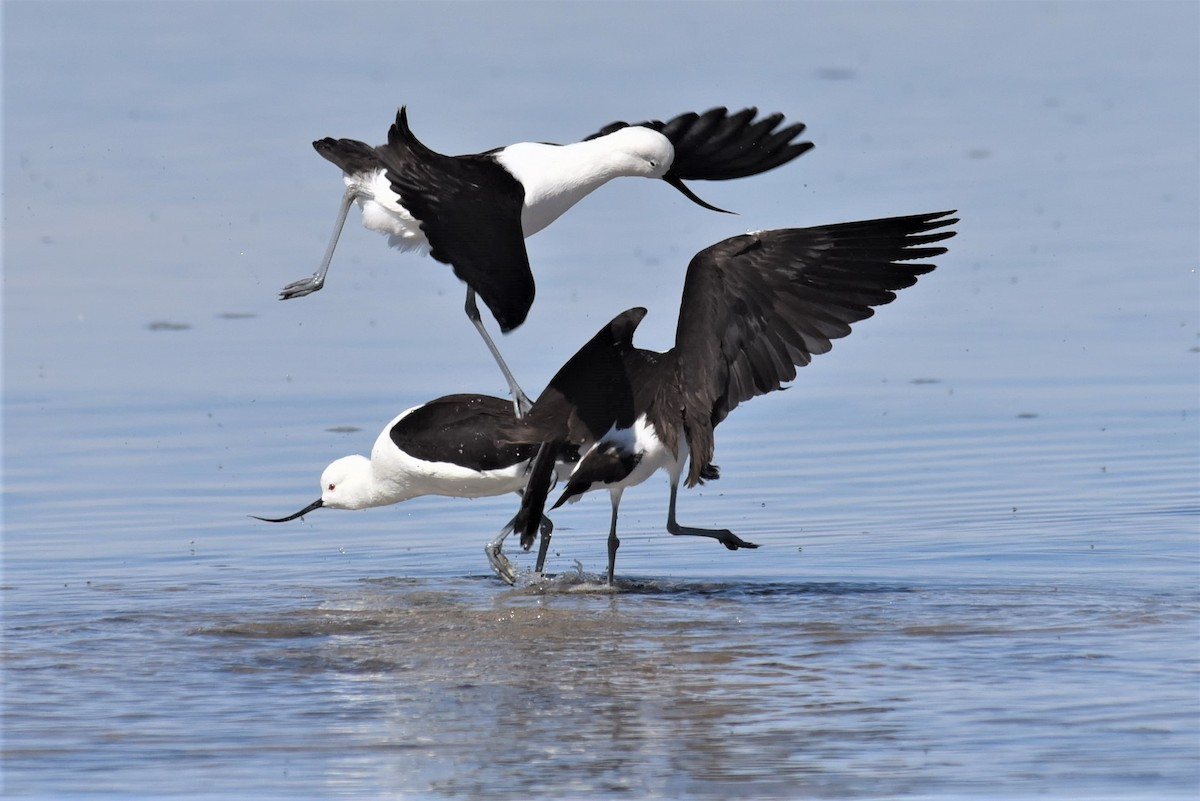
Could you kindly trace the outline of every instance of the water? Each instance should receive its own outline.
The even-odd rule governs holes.
[[[1192,798],[1200,787],[1200,476],[1197,13],[1195,5],[787,5],[513,6],[237,5],[173,5],[5,5],[3,794],[16,797],[717,798]],[[783,172],[696,191],[741,217],[711,216],[644,182],[609,186],[529,243],[540,295],[528,323],[501,343],[525,389],[535,391],[597,326],[628,305],[650,307],[638,344],[669,347],[682,274],[693,251],[741,230],[959,207],[963,222],[939,268],[801,372],[794,388],[741,406],[716,433],[721,480],[680,494],[681,523],[728,526],[762,548],[743,552],[664,533],[667,487],[660,477],[624,494],[617,590],[602,587],[609,502],[598,495],[556,512],[550,583],[533,580],[531,554],[514,553],[523,581],[510,589],[490,576],[481,548],[513,511],[515,499],[425,499],[358,513],[324,510],[276,527],[246,517],[288,513],[314,499],[325,463],[369,448],[380,427],[402,408],[451,391],[503,392],[503,382],[461,314],[461,289],[441,265],[393,253],[352,218],[322,293],[285,304],[273,300],[277,287],[311,272],[324,248],[341,184],[307,142],[324,134],[380,139],[397,102],[406,102],[417,134],[453,153],[529,138],[571,139],[618,117],[643,119],[721,103],[755,103],[807,121],[817,149]],[[754,37],[732,41],[732,15],[755,20]]]

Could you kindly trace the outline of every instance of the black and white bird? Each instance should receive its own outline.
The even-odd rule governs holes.
[[[806,228],[762,231],[728,238],[694,255],[687,269],[673,349],[663,353],[637,348],[631,340],[647,310],[635,307],[617,316],[563,366],[525,417],[501,428],[503,443],[549,443],[535,459],[519,511],[512,524],[526,550],[533,544],[549,493],[555,453],[564,445],[578,446],[580,457],[553,509],[591,490],[608,489],[613,508],[608,543],[608,583],[614,582],[618,508],[624,489],[640,483],[662,468],[671,480],[666,529],[672,534],[713,537],[731,550],[757,547],[727,530],[684,527],[676,521],[677,488],[682,478],[689,487],[719,476],[713,461],[715,428],[742,401],[779,389],[796,377],[796,368],[831,349],[833,340],[850,334],[852,324],[872,316],[874,307],[893,302],[896,290],[910,286],[936,266],[924,261],[947,252],[935,244],[954,236],[952,211]],[[544,532],[535,571],[542,571],[549,537]]]
[[[680,115],[666,122],[612,123],[580,142],[564,145],[523,142],[472,155],[448,156],[429,149],[413,135],[403,106],[389,131],[387,143],[376,148],[357,140],[325,138],[313,143],[316,151],[342,169],[346,186],[331,239],[316,274],[283,287],[280,299],[299,297],[321,289],[351,204],[360,205],[364,227],[386,234],[392,247],[423,251],[452,267],[456,276],[467,284],[465,311],[500,366],[520,414],[530,405],[481,321],[476,301],[477,293],[506,334],[523,323],[534,300],[535,287],[523,239],[545,228],[589,193],[616,177],[633,176],[662,179],[705,208],[724,211],[701,200],[682,182],[686,180],[724,180],[755,175],[791,161],[812,147],[811,143],[794,141],[806,127],[801,123],[783,124],[783,114],[772,114],[756,120],[757,109],[750,108],[731,114],[724,108]]]
[[[497,430],[515,419],[511,401],[487,395],[463,394],[442,397],[403,411],[386,426],[375,441],[370,458],[353,454],[333,461],[321,474],[321,497],[294,514],[279,518],[251,517],[268,522],[288,522],[320,508],[356,510],[388,505],[428,495],[471,498],[496,496],[524,490],[530,460],[538,451],[538,444],[498,444]],[[490,541],[485,550],[495,571],[512,584],[515,570],[501,551],[502,536]],[[569,471],[569,464],[578,452],[569,446],[559,452],[564,477]],[[546,537],[552,528],[548,518],[539,523]]]

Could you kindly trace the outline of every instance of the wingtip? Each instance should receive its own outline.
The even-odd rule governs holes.
[[[614,317],[597,335],[604,335],[606,331],[613,345],[632,345],[632,340],[637,328],[648,313],[647,308],[638,306],[628,309]]]
[[[533,293],[522,297],[494,296],[489,292],[487,297],[481,296],[497,323],[502,334],[509,334],[524,323],[533,304]]]
[[[811,143],[794,141],[807,129],[803,122],[788,123],[783,113],[775,112],[758,118],[758,107],[752,106],[730,114],[725,107],[716,107],[700,115],[690,113],[677,116],[662,126],[662,131],[676,148],[676,160],[672,170],[681,178],[699,180],[725,180],[756,175],[786,164],[813,148]]]
[[[401,105],[398,109],[393,125],[389,128],[389,141],[391,141],[397,136],[401,134],[411,136],[411,132],[407,117],[407,110],[405,105]]]

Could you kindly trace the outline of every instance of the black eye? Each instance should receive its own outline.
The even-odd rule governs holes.
[[[330,483],[328,486],[328,490],[331,491],[335,490],[336,485],[334,483]]]

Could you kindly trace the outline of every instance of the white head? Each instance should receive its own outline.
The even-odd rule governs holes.
[[[676,153],[671,141],[664,135],[650,128],[635,125],[619,129],[595,141],[607,142],[617,160],[617,174],[662,179],[695,203],[710,210],[726,213],[730,212],[712,205],[695,195],[684,183],[678,172],[674,170]]]
[[[662,134],[649,128],[638,126],[629,126],[617,130],[597,140],[602,141],[611,149],[612,157],[618,161],[622,175],[656,178],[663,178],[671,167],[674,159],[674,149],[669,139]]]
[[[321,478],[321,505],[327,508],[338,509],[361,509],[383,504],[378,502],[379,496],[370,460],[362,455],[350,455],[333,461],[323,472]]]
[[[301,510],[285,517],[275,519],[251,516],[266,522],[285,522],[293,520],[321,507],[355,510],[394,503],[405,498],[387,497],[374,475],[370,460],[360,455],[351,455],[336,460],[323,471],[321,478],[321,497]]]

